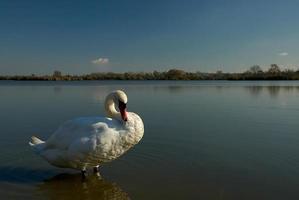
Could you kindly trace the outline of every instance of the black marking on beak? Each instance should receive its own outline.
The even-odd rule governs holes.
[[[124,102],[120,101],[119,102],[119,109],[121,110],[122,109],[126,109],[126,104]]]
[[[125,121],[127,121],[127,115],[126,108],[126,104],[121,101],[119,101],[119,110],[121,114],[122,119]]]

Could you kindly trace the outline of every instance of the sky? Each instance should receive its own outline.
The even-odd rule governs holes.
[[[137,71],[163,71],[173,68],[182,69],[188,71],[214,72],[220,70],[227,72],[238,72],[246,70],[253,65],[258,64],[265,69],[272,63],[279,64],[282,68],[287,67],[295,69],[299,69],[299,1],[281,0],[184,0],[90,0],[86,1],[68,0],[0,0],[0,75],[25,74],[51,74],[55,69],[63,73],[78,74],[112,71],[116,72]]]

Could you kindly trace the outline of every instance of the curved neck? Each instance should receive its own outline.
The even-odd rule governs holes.
[[[111,94],[110,94],[106,97],[105,104],[105,110],[107,117],[114,118],[119,120],[123,119],[121,117],[120,111],[119,113],[115,108],[115,98],[113,93]]]

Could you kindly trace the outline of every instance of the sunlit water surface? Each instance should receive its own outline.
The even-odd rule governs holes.
[[[141,81],[137,82],[108,81],[82,82],[19,82],[1,81],[0,86],[0,119],[1,123],[0,156],[0,199],[166,199],[298,199],[299,170],[299,82],[228,82],[224,81],[178,82]],[[48,138],[59,125],[66,120],[82,116],[90,116],[103,115],[103,102],[106,94],[115,89],[124,89],[129,97],[128,109],[139,114],[143,119],[145,126],[145,134],[141,142],[119,159],[101,167],[102,178],[91,175],[83,182],[80,175],[77,171],[54,168],[32,152],[28,144],[31,134],[44,139]]]

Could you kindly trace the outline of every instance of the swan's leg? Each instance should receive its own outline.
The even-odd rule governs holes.
[[[86,169],[82,169],[81,172],[82,179],[83,181],[86,177],[86,172],[87,174]]]
[[[99,165],[98,165],[94,167],[93,166],[93,171],[94,173],[98,173],[99,171]]]
[[[93,171],[97,176],[101,178],[100,172],[99,169],[99,165],[94,167],[93,166]]]

